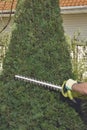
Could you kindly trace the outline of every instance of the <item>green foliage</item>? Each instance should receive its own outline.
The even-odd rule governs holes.
[[[60,10],[58,4],[58,0],[33,0],[35,1],[29,0],[19,0],[18,2],[17,10],[15,18],[14,26],[10,43],[9,48],[4,61],[3,72],[1,79],[2,80],[0,90],[0,118],[1,122],[0,129],[7,130],[81,130],[85,130],[85,126],[79,116],[73,108],[69,106],[67,102],[62,100],[61,95],[59,92],[52,91],[32,84],[26,83],[22,81],[16,81],[13,75],[18,74],[35,78],[48,81],[49,82],[53,82],[56,84],[62,84],[64,80],[68,79],[68,78],[72,77],[72,70],[70,60],[70,56],[66,41],[65,40],[63,28],[61,24],[62,22],[60,15]]]
[[[66,38],[67,42],[69,43],[70,49],[70,53],[72,54],[71,56],[72,60],[72,64],[73,72],[75,76],[75,80],[76,79],[79,81],[87,82],[87,77],[86,79],[87,75],[86,73],[87,69],[87,50],[86,52],[87,47],[87,43],[84,39],[83,42],[80,38],[80,32],[79,32],[75,33],[75,34],[71,40],[67,35]],[[81,110],[80,116],[82,117],[85,122],[86,126],[87,125],[86,121],[87,123],[87,98],[83,100],[82,100],[80,104]]]
[[[7,50],[10,38],[10,33],[8,34],[9,33],[5,33],[2,35],[1,33],[0,38],[0,75],[2,71],[3,66],[2,68],[3,64],[3,60],[5,56],[6,50]]]
[[[67,38],[70,43],[71,55],[73,56],[71,56],[72,58],[72,64],[73,72],[76,78],[77,79],[81,81],[81,80],[85,81],[86,80],[86,76],[85,72],[87,71],[87,63],[86,65],[87,59],[87,42],[85,40],[81,40],[80,36],[80,32],[77,32],[77,34],[76,32],[71,40],[71,43],[69,40],[69,38]]]

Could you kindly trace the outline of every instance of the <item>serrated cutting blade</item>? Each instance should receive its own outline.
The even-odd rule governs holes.
[[[47,87],[48,88],[50,88],[54,90],[62,90],[62,87],[60,86],[49,83],[41,81],[35,79],[22,76],[18,75],[15,75],[15,79],[23,80],[28,82],[36,84]]]

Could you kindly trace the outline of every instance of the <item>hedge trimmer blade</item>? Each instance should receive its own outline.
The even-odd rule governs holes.
[[[66,89],[65,86],[66,82],[65,80],[62,86],[60,86],[49,83],[41,81],[35,79],[22,76],[18,75],[15,75],[15,79],[22,80],[26,82],[34,83],[35,84],[46,87],[47,88],[52,89],[58,91],[59,90],[66,99],[67,97],[71,100],[76,103],[76,100],[75,102],[74,97],[77,97],[77,94],[73,94],[75,93],[71,91]]]
[[[62,88],[63,87],[59,86],[49,83],[45,82],[34,79],[22,76],[16,75],[15,74],[15,78],[20,80],[24,80],[24,81],[32,83],[37,84],[41,86],[46,86],[44,87],[50,88],[54,90],[62,90]]]

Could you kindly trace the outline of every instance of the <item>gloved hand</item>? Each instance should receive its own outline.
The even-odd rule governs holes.
[[[65,97],[69,98],[70,100],[74,100],[74,98],[71,90],[67,89],[66,86],[66,81],[65,81],[62,86],[62,95]]]
[[[72,91],[72,85],[76,84],[74,83],[78,83],[78,82],[71,79],[69,79],[69,80],[64,82],[62,86],[62,95],[67,98],[68,98],[74,102],[76,103],[75,98],[81,98],[79,97],[83,98],[80,96],[82,95],[76,92]]]
[[[72,90],[72,86],[78,82],[72,79],[68,79],[70,80],[67,80],[65,86],[67,90]]]

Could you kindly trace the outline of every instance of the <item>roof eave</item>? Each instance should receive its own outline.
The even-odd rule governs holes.
[[[61,14],[70,14],[83,13],[87,13],[87,6],[68,6],[64,7],[60,7],[61,11]]]
[[[0,11],[0,17],[9,17],[9,16],[11,12],[11,16],[14,16],[16,10],[12,10],[12,13],[11,10],[3,10],[5,11]]]

